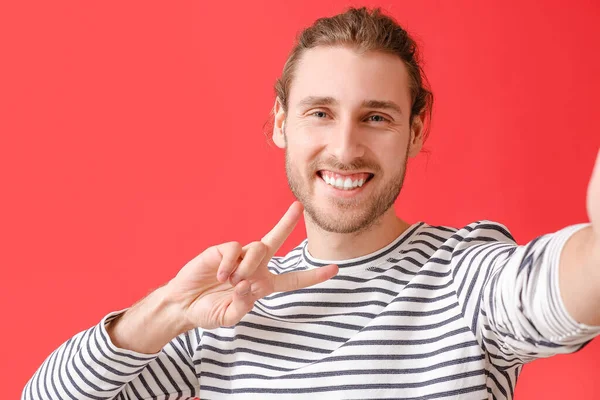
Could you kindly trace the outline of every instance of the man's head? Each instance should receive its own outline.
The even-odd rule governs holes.
[[[291,190],[304,205],[309,217],[324,230],[342,233],[357,232],[366,229],[392,206],[401,189],[406,169],[407,157],[419,154],[425,135],[424,124],[431,110],[432,94],[425,86],[426,80],[419,64],[416,44],[400,26],[377,10],[350,9],[344,14],[317,20],[315,24],[302,32],[285,65],[282,76],[276,83],[275,122],[272,139],[278,146],[286,149],[286,170]]]

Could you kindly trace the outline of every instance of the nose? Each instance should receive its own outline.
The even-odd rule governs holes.
[[[361,141],[360,133],[358,127],[350,121],[341,122],[334,127],[330,133],[330,139],[327,145],[327,151],[338,160],[342,163],[349,164],[355,160],[364,156],[365,152],[365,148]]]

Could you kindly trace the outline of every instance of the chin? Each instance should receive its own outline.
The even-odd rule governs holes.
[[[364,205],[347,202],[341,202],[328,200],[321,202],[309,202],[304,205],[307,213],[311,220],[321,229],[328,232],[349,234],[358,232],[364,230],[374,222],[373,216],[371,215],[373,210],[363,209]]]

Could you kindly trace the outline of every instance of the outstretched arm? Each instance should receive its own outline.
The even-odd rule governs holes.
[[[509,367],[517,363],[525,363],[537,358],[577,351],[600,332],[600,247],[598,243],[600,222],[599,198],[600,188],[600,160],[599,156],[588,190],[588,210],[591,223],[569,226],[555,233],[541,236],[522,246],[512,246],[502,243],[485,245],[487,257],[482,265],[485,276],[482,288],[481,308],[471,307],[478,324],[477,332],[482,335],[482,343],[494,359],[495,364],[501,367]]]
[[[457,233],[457,237],[466,237],[456,248],[454,279],[458,298],[466,320],[470,322],[472,331],[498,367],[507,368],[528,362],[538,358],[577,351],[600,332],[600,153],[589,185],[587,201],[590,223],[569,226],[554,233],[540,236],[525,245],[518,246],[503,226],[491,222],[477,223]]]
[[[600,325],[600,152],[599,152],[588,188],[587,197],[587,209],[591,225],[575,233],[566,243],[560,258],[559,269],[559,286],[563,301],[568,312],[578,322],[590,325]]]

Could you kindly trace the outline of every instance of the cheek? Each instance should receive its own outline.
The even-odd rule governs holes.
[[[309,153],[312,149],[321,147],[326,141],[328,136],[326,131],[322,129],[311,129],[307,127],[302,128],[298,128],[292,135],[288,135],[288,142],[292,145],[296,147],[301,151]]]
[[[405,140],[401,142],[388,143],[382,147],[379,143],[377,146],[371,147],[371,149],[375,155],[378,162],[383,171],[396,171],[401,168],[404,168],[404,164],[407,154],[407,150],[408,142]]]
[[[287,150],[289,157],[293,159],[294,161],[302,164],[302,165],[306,164],[315,158],[318,154],[322,146],[319,146],[318,142],[315,138],[308,135],[299,135],[289,136],[288,134],[287,141]]]
[[[309,160],[304,152],[302,148],[293,144],[288,141],[288,144],[286,150],[286,161],[288,165],[296,176],[302,176],[306,175],[306,171]]]

